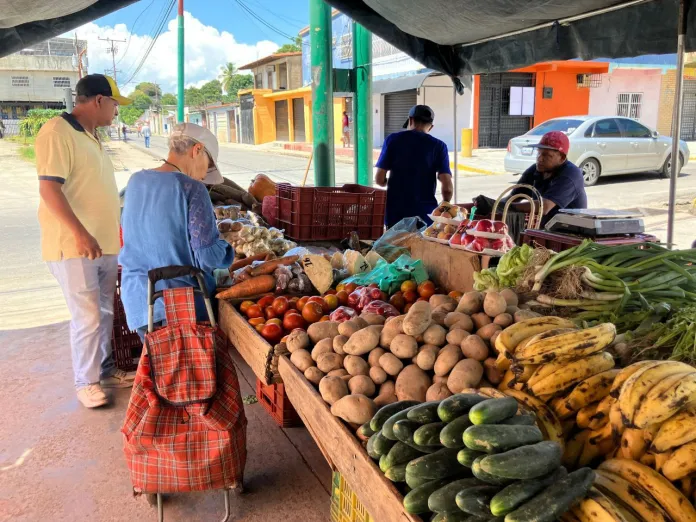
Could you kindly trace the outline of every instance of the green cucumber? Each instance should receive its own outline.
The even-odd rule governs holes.
[[[396,413],[387,419],[384,423],[382,427],[382,432],[385,437],[391,440],[398,440],[393,432],[393,428],[395,423],[401,420],[407,420],[408,409],[415,406],[410,406],[410,407],[400,411]]]
[[[506,419],[500,422],[499,424],[504,425],[515,425],[522,426],[520,425],[532,426],[536,426],[536,420],[533,415],[525,414],[516,415]]]
[[[368,454],[371,458],[376,460],[380,458],[381,454],[377,453],[374,448],[375,440],[379,437],[380,433],[379,432],[372,435],[368,440],[366,446],[366,450]]]
[[[560,479],[514,511],[506,515],[505,522],[553,522],[566,511],[573,503],[582,498],[588,493],[594,481],[595,475],[594,471],[589,468],[581,468]]]
[[[460,510],[471,515],[482,517],[491,517],[491,512],[489,505],[490,500],[500,489],[495,486],[484,485],[461,490],[455,495],[455,503]]]
[[[506,487],[494,496],[490,502],[490,508],[493,515],[498,516],[502,516],[512,512],[547,487],[566,476],[567,472],[565,468],[559,467],[557,470],[543,477],[516,482]]]
[[[421,424],[407,419],[403,419],[396,422],[393,427],[392,431],[397,440],[407,443],[415,441],[413,437],[415,432],[421,425]]]
[[[403,504],[406,511],[411,514],[421,514],[429,512],[428,504],[428,500],[431,494],[447,484],[450,479],[439,479],[437,480],[432,480],[420,486],[415,488],[404,497]]]
[[[373,443],[373,451],[378,457],[388,453],[395,443],[396,442],[386,438],[380,429],[380,431],[376,433],[376,437]]]
[[[517,413],[518,405],[517,400],[512,397],[507,397],[503,398],[496,398],[485,400],[474,405],[469,412],[469,417],[473,424],[477,425],[486,424],[496,424],[504,420],[513,416]]]
[[[403,463],[407,463],[423,455],[421,452],[411,447],[408,444],[398,441],[384,457],[384,468],[382,468],[382,458],[380,458],[380,467],[383,472],[392,467]]]
[[[383,407],[378,410],[370,422],[371,429],[376,432],[380,430],[388,419],[394,415],[406,409],[421,404],[416,401],[412,401],[401,401],[383,406]]]
[[[419,427],[413,435],[413,441],[417,444],[423,446],[440,446],[440,435],[441,431],[447,424],[443,422],[433,422]]]
[[[422,424],[426,424],[436,422],[440,420],[438,416],[438,407],[441,401],[431,401],[429,402],[422,403],[414,408],[410,409],[407,415],[408,419]]]
[[[422,453],[429,454],[433,453],[442,449],[442,445],[430,445],[426,446],[422,445],[419,445],[414,442],[407,442],[408,445]]]
[[[431,481],[429,478],[417,477],[410,473],[407,464],[405,475],[405,479],[406,483],[410,488],[414,489],[423,485]]]
[[[460,448],[464,447],[462,436],[465,430],[473,424],[469,419],[468,414],[464,414],[447,424],[440,433],[440,443],[444,446],[450,448]]]
[[[438,513],[435,517],[431,519],[431,522],[473,522],[472,518],[469,514],[465,513],[458,509],[457,511]]]
[[[466,448],[462,448],[457,454],[457,459],[460,464],[466,467],[471,468],[474,462],[478,457],[485,456],[486,453],[473,450]]]
[[[501,486],[511,484],[512,480],[501,477],[496,476],[489,473],[481,469],[481,460],[487,456],[485,455],[476,458],[472,464],[471,469],[474,476],[478,479],[488,484]]]
[[[485,456],[480,464],[482,470],[496,476],[511,479],[519,479],[523,480],[541,477],[550,473],[555,470],[561,465],[562,451],[561,446],[555,441],[543,441],[535,444],[519,447],[500,454]]]
[[[441,401],[437,411],[439,418],[444,422],[451,422],[462,415],[468,412],[474,405],[487,399],[486,397],[475,394],[456,394]]]
[[[359,435],[363,437],[368,438],[375,434],[376,432],[377,431],[371,429],[370,424],[371,423],[365,423],[357,430]]]
[[[386,454],[384,455],[383,455],[379,458],[378,465],[381,471],[384,473],[389,469],[389,466],[385,463],[387,463],[387,454]]]
[[[439,513],[446,512],[455,512],[459,509],[455,500],[457,493],[463,490],[484,484],[475,478],[463,478],[465,479],[456,480],[439,489],[431,494],[428,500],[428,506],[431,511]]]
[[[444,448],[431,454],[422,456],[413,460],[409,463],[408,470],[409,474],[415,477],[426,478],[433,480],[450,476],[455,473],[464,469],[457,461],[456,457],[458,450],[448,448]]]
[[[405,482],[405,477],[407,462],[400,464],[389,467],[384,473],[386,477],[393,482]]]
[[[490,453],[503,452],[517,447],[536,443],[543,440],[543,435],[537,426],[493,425],[475,425],[466,429],[463,435],[463,442],[467,448]]]

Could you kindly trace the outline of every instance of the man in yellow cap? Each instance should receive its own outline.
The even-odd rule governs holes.
[[[109,126],[118,114],[118,106],[131,104],[131,100],[121,95],[113,78],[93,73],[79,80],[76,86],[76,103],[73,111],[52,119],[42,126],[35,143],[36,160],[40,191],[39,217],[43,258],[61,287],[71,314],[70,334],[72,359],[77,397],[84,406],[92,408],[107,404],[107,398],[100,386],[126,387],[132,384],[132,377],[115,367],[111,354],[111,334],[113,326],[113,304],[118,272],[120,202],[112,163],[96,132],[98,127]]]

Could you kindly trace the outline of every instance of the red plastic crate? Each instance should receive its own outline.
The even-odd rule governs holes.
[[[137,369],[138,359],[142,351],[142,343],[137,333],[128,329],[125,311],[122,303],[121,296],[121,268],[119,266],[116,291],[114,295],[114,320],[112,334],[112,354],[116,367],[125,371],[132,371]]]
[[[341,187],[297,187],[281,182],[276,188],[276,199],[278,227],[285,230],[285,237],[296,240],[342,240],[351,232],[355,231],[361,239],[368,240],[378,239],[384,231],[384,221],[386,206],[386,191],[349,183]]]
[[[284,390],[284,384],[280,384],[264,385],[261,381],[257,379],[256,384],[256,395],[259,402],[280,427],[287,428],[301,426],[302,422],[289,400]]]
[[[541,230],[526,230],[522,237],[522,242],[531,246],[537,246],[546,248],[555,252],[560,252],[578,245],[586,238],[584,237],[565,234],[554,233]],[[647,234],[637,234],[633,236],[622,236],[595,238],[594,241],[600,244],[614,246],[636,244],[650,242],[659,242],[657,237]]]

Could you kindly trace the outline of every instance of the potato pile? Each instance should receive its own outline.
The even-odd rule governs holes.
[[[379,407],[401,400],[430,401],[441,400],[468,388],[498,385],[503,376],[496,366],[492,347],[498,334],[508,325],[536,314],[518,308],[518,296],[510,289],[499,292],[467,292],[458,301],[447,295],[435,294],[427,301],[416,301],[405,315],[385,319],[377,314],[367,313],[342,323],[322,322],[311,324],[307,331],[295,330],[288,337],[286,344],[291,354],[290,360],[319,390],[322,397],[331,407],[332,413],[350,424],[359,425],[369,421]]]

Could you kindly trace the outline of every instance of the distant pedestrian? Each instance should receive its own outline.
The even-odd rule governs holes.
[[[142,125],[139,124],[137,127],[137,136],[140,137],[142,136]]]
[[[142,128],[142,135],[144,138],[145,147],[150,149],[150,141],[151,133],[150,129],[149,124],[146,123]]]
[[[4,123],[0,118],[0,138],[1,140],[4,136],[5,131],[5,127]]]
[[[124,142],[127,141],[127,129],[126,125],[123,125],[122,129],[123,139]]]
[[[342,124],[342,129],[343,135],[342,139],[344,148],[350,147],[350,120],[348,115],[346,111],[343,111]]]
[[[114,312],[114,297],[118,273],[120,202],[112,162],[98,135],[98,127],[108,126],[118,114],[118,106],[131,104],[131,99],[121,96],[113,78],[98,74],[91,74],[80,79],[76,86],[76,102],[73,111],[51,119],[40,128],[35,145],[40,201],[38,215],[41,231],[42,256],[61,288],[71,315],[70,338],[74,379],[78,399],[87,409],[106,405],[108,400],[101,386],[118,387],[131,387],[134,376],[116,368],[111,354],[111,340]]]

